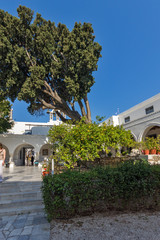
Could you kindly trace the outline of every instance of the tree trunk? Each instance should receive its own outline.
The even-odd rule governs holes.
[[[89,102],[87,96],[87,94],[84,98],[84,100],[86,107],[87,113],[87,117],[88,123],[91,123],[91,114]]]

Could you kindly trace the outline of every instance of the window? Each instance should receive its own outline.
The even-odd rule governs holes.
[[[152,106],[150,107],[149,107],[145,109],[147,115],[148,114],[154,112],[154,107]]]
[[[44,156],[48,155],[48,149],[43,149],[42,152],[43,157]]]
[[[126,124],[128,122],[130,121],[130,116],[129,116],[124,119]]]
[[[25,130],[25,135],[32,135],[32,130]]]

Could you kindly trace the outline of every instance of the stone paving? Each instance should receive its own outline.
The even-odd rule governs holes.
[[[16,214],[18,215],[13,215],[9,210],[12,207],[9,207],[8,210],[9,214],[5,214],[3,217],[3,214],[0,215],[0,240],[41,240],[41,239],[45,240],[49,240],[50,236],[50,225],[47,220],[44,212],[43,208],[37,211],[36,209],[32,208],[32,211],[27,211]],[[37,167],[32,166],[28,167],[14,167],[12,168],[4,168],[4,182],[0,184],[0,213],[4,213],[3,212],[3,207],[4,205],[2,200],[5,196],[4,192],[6,186],[7,193],[10,197],[9,191],[11,190],[11,196],[15,194],[19,191],[23,196],[28,191],[27,195],[29,195],[32,187],[34,188],[35,184],[40,184],[35,186],[41,186],[41,169]],[[16,201],[11,199],[12,206]],[[36,188],[36,191],[41,190]],[[11,186],[11,188],[8,187]],[[29,186],[29,188],[26,187]],[[16,206],[16,209],[18,210]]]

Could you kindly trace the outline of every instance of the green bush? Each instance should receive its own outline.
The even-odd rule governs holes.
[[[58,165],[59,161],[63,162],[64,166],[68,168],[73,168],[77,165],[77,161],[85,162],[86,161],[93,161],[97,158],[101,158],[101,154],[102,152],[110,154],[111,149],[119,150],[120,147],[131,147],[133,143],[131,132],[124,129],[123,126],[116,126],[103,124],[100,126],[96,123],[86,124],[83,119],[75,125],[70,125],[62,124],[57,126],[55,125],[50,129],[49,134],[49,140],[52,146],[54,153],[53,157],[55,161],[55,165]]]
[[[159,176],[152,166],[142,161],[128,161],[115,168],[107,167],[103,167],[94,168],[87,172],[70,171],[70,170],[58,175],[44,177],[42,187],[42,191],[46,212],[49,220],[56,218],[66,218],[74,216],[78,214],[88,214],[97,211],[102,211],[110,209],[126,209],[129,204],[132,210],[135,204],[137,210],[142,205],[141,207],[147,208],[148,199],[152,200],[150,204],[155,205],[157,204],[156,195],[160,188],[160,180]],[[138,208],[137,204],[137,199],[140,204]]]

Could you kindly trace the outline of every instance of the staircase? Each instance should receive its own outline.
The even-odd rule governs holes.
[[[42,185],[41,179],[41,175],[38,180],[36,177],[36,181],[31,181],[34,179],[29,179],[26,181],[7,181],[7,180],[2,183],[0,183],[0,217],[5,216],[17,215],[31,213],[35,213],[44,212],[44,206],[42,201],[41,188],[41,183]],[[13,180],[15,180],[14,178],[13,176]]]
[[[16,183],[11,182],[13,183],[2,183],[0,186],[0,217],[2,216],[17,215],[27,213],[40,212],[44,211],[44,207],[42,202],[41,189],[40,191],[41,183],[31,182],[24,183],[20,182],[14,182]]]

